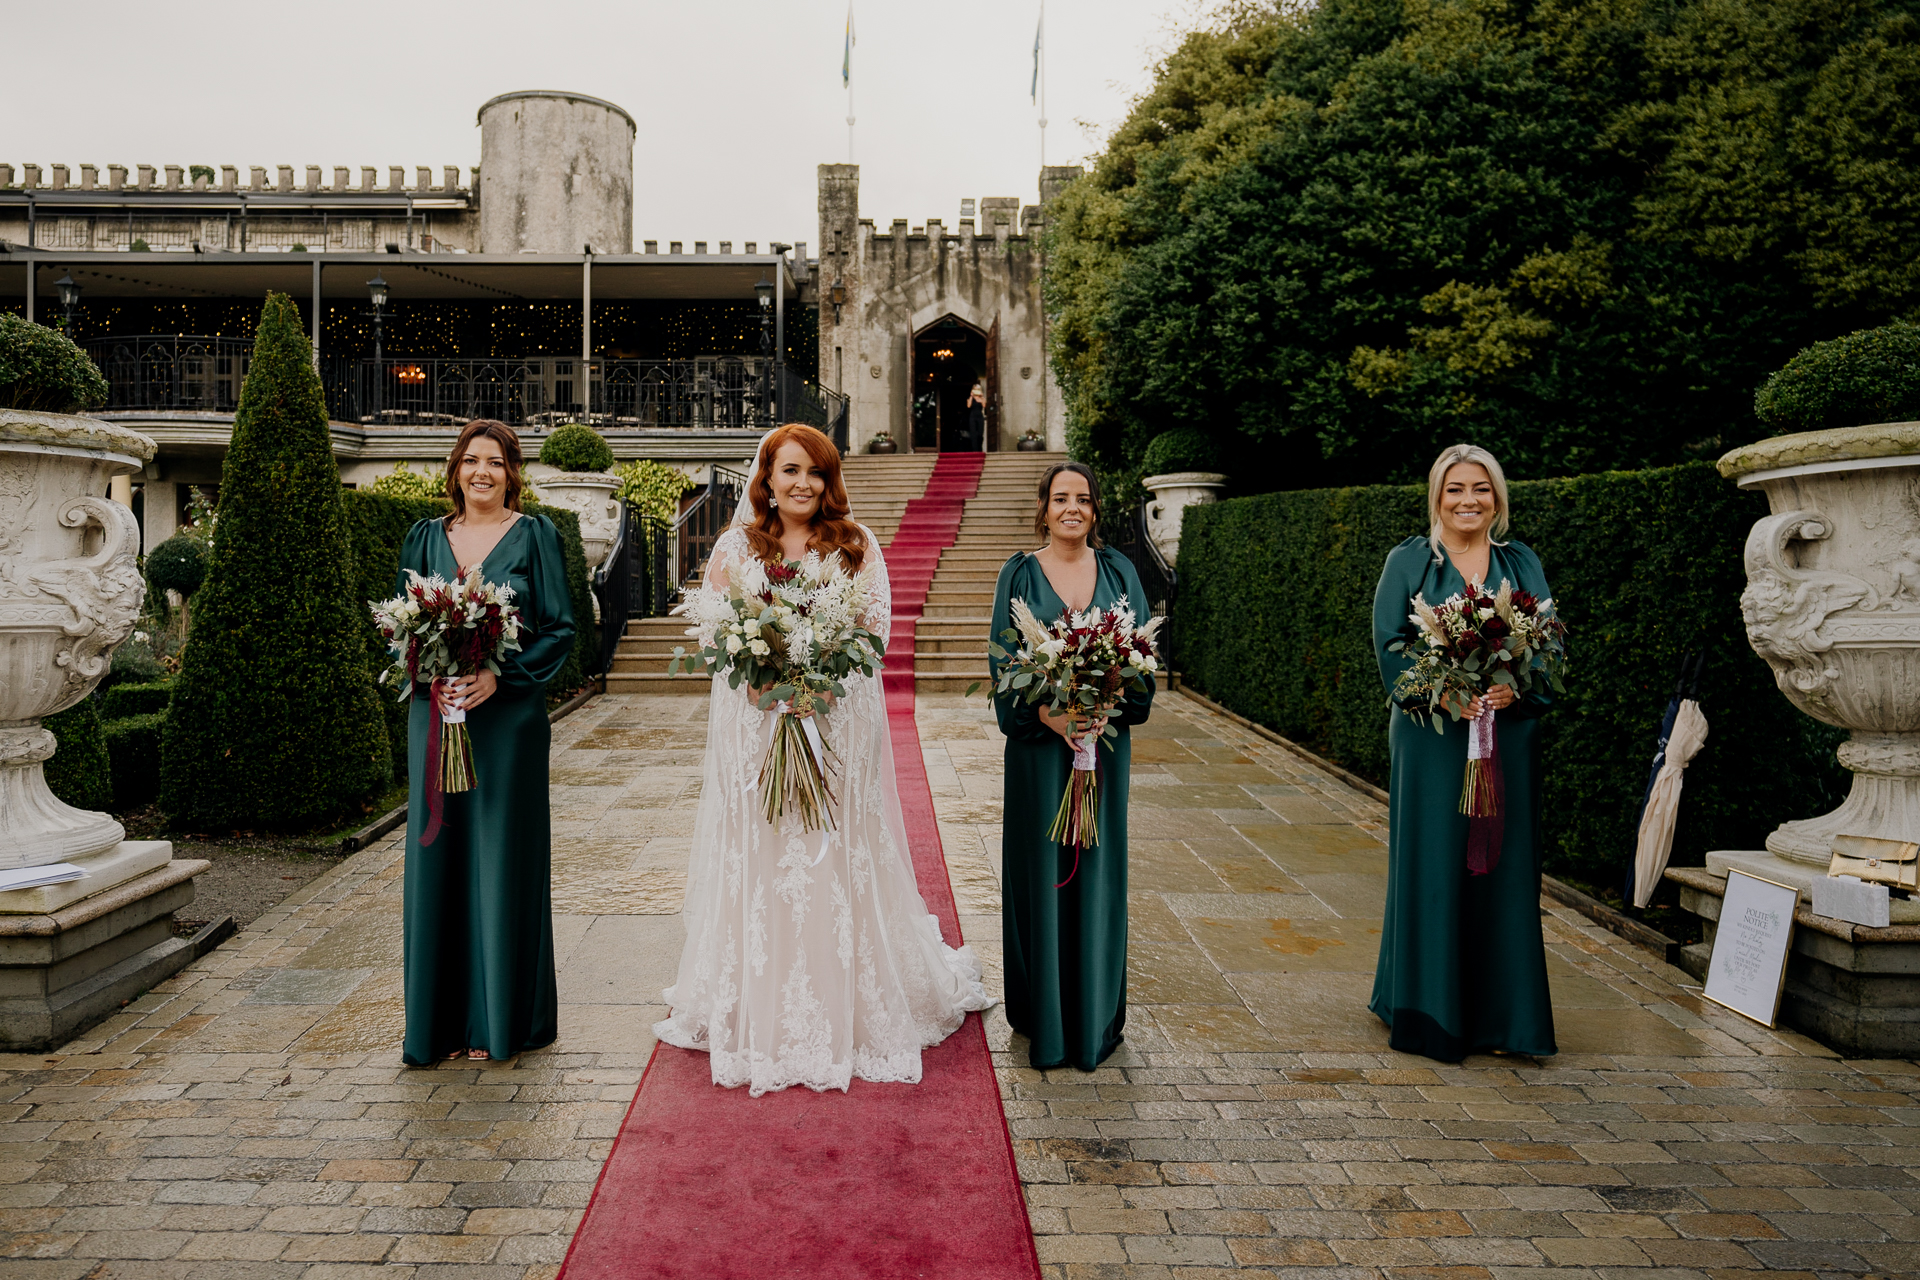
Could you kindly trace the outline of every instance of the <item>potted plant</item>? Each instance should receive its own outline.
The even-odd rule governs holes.
[[[867,452],[874,454],[895,454],[899,448],[888,431],[882,430],[874,435],[868,445]]]
[[[1186,508],[1214,502],[1227,477],[1216,469],[1219,464],[1217,451],[1209,434],[1197,428],[1185,427],[1164,432],[1149,444],[1143,463],[1142,485],[1152,491],[1153,499],[1146,511],[1149,537],[1169,566],[1177,562],[1181,526]]]
[[[1017,441],[1016,450],[1026,452],[1037,452],[1046,450],[1046,443],[1037,430],[1031,428]]]
[[[622,480],[611,473],[615,462],[611,448],[599,434],[583,424],[569,423],[556,428],[543,442],[537,461],[559,474],[538,476],[543,502],[573,510],[579,517],[583,546],[590,570],[599,566],[613,546],[618,527],[619,505],[615,497]]]
[[[86,699],[109,669],[113,649],[130,637],[146,591],[138,566],[139,529],[129,508],[98,496],[106,492],[109,478],[139,470],[157,452],[154,440],[119,426],[78,415],[79,409],[105,402],[107,382],[81,349],[60,332],[0,314],[0,595],[8,599],[0,618],[0,806],[8,813],[8,840],[0,852],[0,869],[36,866],[88,857],[110,850],[125,837],[122,825],[107,814],[78,810],[57,799],[47,787],[42,767],[57,745],[39,721]]]

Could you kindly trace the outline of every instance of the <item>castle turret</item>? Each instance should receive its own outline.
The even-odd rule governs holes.
[[[497,96],[480,107],[481,146],[479,239],[481,252],[579,254],[589,245],[594,253],[626,254],[632,251],[633,149],[637,131],[633,118],[617,104],[585,95],[554,91],[518,91]]]

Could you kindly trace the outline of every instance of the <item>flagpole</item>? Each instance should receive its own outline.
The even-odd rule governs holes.
[[[1039,32],[1037,36],[1038,56],[1040,155],[1040,165],[1044,170],[1046,161],[1045,144],[1045,135],[1047,126],[1044,22],[1045,0],[1040,0]]]
[[[846,123],[848,128],[848,165],[855,163],[854,129],[855,123],[854,97],[851,85],[851,54],[856,41],[852,3],[848,7],[843,60],[843,81],[847,95]]]

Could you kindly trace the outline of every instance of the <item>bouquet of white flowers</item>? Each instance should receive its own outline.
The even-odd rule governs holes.
[[[803,830],[833,829],[831,750],[820,723],[827,713],[827,699],[846,696],[844,681],[853,674],[875,675],[884,656],[885,641],[863,624],[875,585],[871,567],[850,573],[838,553],[823,558],[811,550],[802,560],[771,565],[754,560],[737,569],[724,589],[700,588],[673,611],[694,623],[686,634],[700,643],[694,654],[676,646],[669,673],[724,672],[732,689],[744,684],[758,692],[758,707],[777,711],[759,783],[763,816],[775,826],[789,813],[798,816]]]

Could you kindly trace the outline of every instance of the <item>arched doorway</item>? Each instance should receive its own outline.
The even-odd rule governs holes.
[[[914,334],[911,414],[913,451],[980,451],[992,447],[997,438],[997,372],[994,368],[992,335],[949,313]],[[967,400],[976,384],[987,394],[984,428],[971,425]]]

